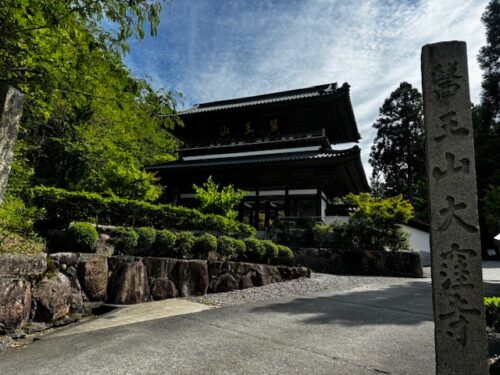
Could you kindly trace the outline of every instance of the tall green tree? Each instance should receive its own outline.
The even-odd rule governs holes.
[[[379,115],[373,127],[378,131],[372,147],[369,160],[373,168],[372,181],[377,191],[375,192],[377,196],[394,196],[401,194],[416,206],[417,216],[421,216],[425,209],[425,182],[424,139],[422,105],[422,97],[418,90],[412,87],[410,83],[402,82],[399,86],[384,102],[379,111]]]
[[[500,228],[498,221],[500,214],[496,213],[498,206],[498,193],[500,189],[500,154],[499,150],[500,140],[500,2],[496,0],[491,0],[482,16],[486,31],[486,45],[481,48],[478,56],[478,60],[483,72],[481,99],[480,105],[473,106],[472,116],[474,128],[477,178],[479,200],[479,216],[481,228],[482,242],[487,246],[491,246],[493,236],[497,234]]]
[[[153,200],[159,196],[161,190],[154,176],[142,170],[142,165],[171,159],[176,147],[175,141],[168,131],[175,123],[175,101],[170,92],[153,90],[147,81],[133,77],[121,60],[128,47],[129,37],[144,38],[144,27],[149,26],[151,35],[156,33],[161,7],[160,1],[138,0],[125,1],[115,0],[53,0],[49,1],[11,0],[0,8],[0,81],[9,83],[19,88],[25,95],[25,105],[14,165],[11,185],[18,188],[40,183],[72,189],[82,189],[126,197]]]

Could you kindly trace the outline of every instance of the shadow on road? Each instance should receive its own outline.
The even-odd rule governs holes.
[[[339,324],[347,326],[377,325],[413,325],[433,321],[432,310],[431,287],[430,282],[423,282],[419,281],[383,287],[375,289],[353,291],[349,294],[313,297],[298,298],[282,303],[278,303],[254,308],[251,312],[262,313],[274,312],[285,314],[304,316],[302,320],[303,324]]]

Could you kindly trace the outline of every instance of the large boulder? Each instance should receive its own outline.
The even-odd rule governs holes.
[[[239,282],[239,285],[240,289],[245,289],[253,287],[252,274],[250,273],[247,274],[242,276]]]
[[[0,279],[0,333],[6,333],[11,332],[21,327],[27,320],[29,315],[31,304],[31,287],[30,283],[24,280],[18,280]]]
[[[143,262],[146,267],[148,276],[152,279],[163,277],[171,278],[171,274],[177,262],[177,259],[169,258],[149,257],[145,257],[147,258],[143,258]]]
[[[95,256],[87,260],[79,263],[78,270],[80,282],[87,296],[90,301],[105,301],[107,296],[108,272],[108,267],[107,258],[99,256]]]
[[[290,268],[291,272],[291,278],[294,279],[300,278],[303,277],[310,278],[311,274],[311,270],[309,268],[305,267],[292,267]]]
[[[6,254],[0,256],[0,278],[15,278],[13,279],[26,278],[32,276],[37,276],[43,274],[47,268],[46,254],[42,254],[34,256],[22,255]]]
[[[178,297],[178,291],[176,285],[170,280],[166,277],[161,277],[153,280],[151,287],[151,296],[153,300],[161,300],[169,298],[174,298]]]
[[[213,278],[210,282],[210,291],[215,293],[232,291],[238,289],[239,289],[239,282],[234,276],[229,273],[226,273]]]
[[[67,276],[59,272],[57,272],[53,277],[46,277],[33,289],[33,297],[36,301],[36,307],[35,320],[44,321],[49,322],[60,318],[69,313],[70,309],[72,292],[70,280]]]
[[[201,260],[179,260],[176,264],[175,268],[173,271],[180,296],[185,297],[198,294],[202,295],[206,294],[209,282],[208,277],[208,272],[207,261]]]
[[[80,259],[80,254],[78,253],[66,252],[57,252],[59,253],[54,253],[49,255],[49,258],[53,260],[59,264],[61,266],[65,265],[67,267],[76,266]]]
[[[255,272],[252,277],[252,281],[253,285],[258,286],[268,285],[269,284],[282,281],[280,273],[277,268],[273,266],[263,265],[255,265]]]
[[[108,294],[108,301],[117,304],[132,304],[141,303],[147,301],[149,297],[148,274],[147,276],[146,268],[142,262],[138,261],[134,261],[130,263],[122,263],[117,266],[112,275],[109,281]]]

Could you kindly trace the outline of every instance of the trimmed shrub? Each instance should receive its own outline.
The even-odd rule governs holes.
[[[98,194],[85,192],[74,192],[57,188],[40,186],[32,189],[33,197],[33,203],[40,208],[45,208],[46,218],[42,225],[51,229],[64,228],[72,221],[93,221],[98,220],[101,224],[133,227],[148,226],[157,229],[172,228],[182,230],[198,230],[215,232],[221,234],[229,234],[240,237],[245,237],[255,233],[255,228],[237,221],[213,214],[202,214],[199,210],[165,204],[154,204],[146,202],[113,197],[104,197]]]
[[[485,315],[487,325],[495,329],[496,332],[500,331],[500,297],[484,297]]]
[[[149,227],[142,227],[134,229],[138,236],[137,246],[136,251],[136,255],[143,256],[149,255],[156,238],[156,229]]]
[[[68,228],[65,234],[66,239],[66,243],[70,250],[76,252],[95,252],[98,238],[99,238],[96,228],[92,224],[83,222],[75,222]]]
[[[264,246],[264,253],[263,260],[268,263],[273,259],[277,257],[278,255],[278,248],[276,244],[273,241],[269,240],[262,240],[261,242]]]
[[[230,237],[226,236],[221,236],[218,238],[217,245],[217,250],[219,254],[227,259],[232,259],[236,254],[236,249],[235,242],[236,240]]]
[[[196,258],[203,259],[207,259],[209,252],[213,251],[217,251],[217,238],[213,235],[209,233],[204,233],[196,238],[193,248],[193,253]]]
[[[176,235],[168,229],[165,229],[156,231],[156,239],[154,243],[152,248],[154,256],[163,257],[174,257],[175,253],[174,249],[176,240]]]
[[[178,233],[176,237],[175,246],[175,251],[176,255],[180,258],[189,259],[192,255],[192,250],[195,243],[196,239],[193,233],[188,231],[184,231]]]
[[[138,235],[135,230],[131,228],[121,227],[117,227],[111,231],[111,239],[114,246],[115,251],[123,254],[130,255],[135,255],[136,249],[138,242]]]
[[[278,255],[277,260],[278,264],[289,265],[287,266],[293,265],[294,257],[294,255],[292,251],[289,247],[282,245],[277,245],[278,253]]]
[[[234,253],[233,257],[239,259],[244,260],[246,256],[245,257],[246,249],[246,245],[244,241],[243,240],[233,239],[234,249]]]
[[[261,262],[263,257],[265,253],[265,247],[262,241],[252,237],[251,237],[244,240],[246,248],[245,255],[245,259],[254,262]]]

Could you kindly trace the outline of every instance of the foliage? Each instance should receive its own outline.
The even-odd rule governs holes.
[[[494,235],[500,233],[500,185],[495,186],[491,185],[487,191],[484,197],[484,215],[486,223],[490,232]]]
[[[316,223],[314,227],[313,228],[314,238],[316,242],[320,248],[324,245],[327,240],[331,230],[331,228],[329,224]]]
[[[73,252],[82,252],[86,253],[95,252],[98,239],[98,234],[96,229],[94,225],[84,222],[76,222],[72,223],[65,233],[66,240],[66,244],[69,250]]]
[[[11,194],[5,194],[0,205],[0,243],[7,232],[14,233],[29,239],[37,239],[38,237],[34,229],[33,225],[35,221],[43,217],[43,212],[35,207],[30,207],[25,205],[24,201]]]
[[[143,165],[171,159],[177,145],[168,131],[177,121],[175,115],[175,100],[170,93],[161,90],[155,91],[147,81],[133,77],[122,61],[122,53],[128,49],[127,39],[132,36],[144,38],[144,26],[149,22],[153,35],[156,31],[161,7],[158,1],[138,0],[127,1],[109,0],[67,0],[40,1],[12,0],[0,8],[0,80],[18,88],[25,94],[25,103],[12,176],[15,180],[29,176],[29,185],[42,183],[74,190],[88,190],[135,199],[154,200],[160,195],[161,190],[154,175],[141,169]]]
[[[246,245],[245,241],[237,239],[234,239],[233,243],[235,256],[238,260],[244,260],[245,258],[246,249]]]
[[[382,250],[386,247],[393,251],[409,248],[409,238],[407,233],[401,228],[401,224],[407,223],[411,218],[413,214],[413,209],[410,203],[400,195],[391,198],[381,199],[375,198],[366,193],[355,195],[352,193],[346,196],[346,200],[357,208],[350,214],[349,222],[342,226],[337,225],[337,233],[340,229],[342,238],[349,244],[350,248],[357,250]]]
[[[138,243],[138,235],[136,231],[132,228],[122,227],[116,227],[111,232],[111,237],[114,248],[116,252],[129,255],[135,255],[136,248]]]
[[[263,261],[268,263],[272,260],[278,256],[278,248],[276,244],[272,241],[270,240],[262,240],[261,243],[263,244],[264,248],[264,253],[262,257]]]
[[[46,247],[44,242],[39,239],[32,239],[24,237],[12,232],[2,232],[3,239],[0,243],[0,256],[3,254],[12,254],[35,255],[44,252]]]
[[[485,315],[487,325],[494,328],[496,332],[500,332],[500,297],[484,297]]]
[[[149,254],[155,241],[156,237],[156,229],[149,227],[142,227],[134,229],[138,236],[137,246],[136,250],[136,254],[140,256],[145,256]]]
[[[176,239],[176,235],[168,229],[165,229],[156,231],[156,237],[155,241],[153,245],[153,255],[161,257],[174,257],[175,255],[174,248]]]
[[[204,233],[196,238],[193,248],[193,252],[196,257],[200,259],[207,259],[208,253],[213,251],[217,251],[217,238],[213,235],[209,233]]]
[[[251,237],[243,240],[246,248],[245,253],[245,259],[249,261],[255,262],[257,263],[261,261],[265,254],[266,249],[264,243],[256,238]]]
[[[218,184],[213,181],[212,176],[209,176],[207,181],[203,183],[201,187],[193,183],[193,188],[195,191],[195,198],[200,202],[200,211],[207,214],[217,214],[234,220],[237,216],[237,212],[234,208],[238,205],[247,193],[245,190],[236,189],[231,185],[220,188]]]
[[[46,225],[52,228],[57,227],[66,227],[70,221],[97,221],[101,224],[132,226],[149,226],[158,229],[169,228],[212,231],[244,237],[255,233],[255,229],[248,225],[216,215],[205,215],[197,210],[165,204],[157,205],[145,202],[112,197],[106,198],[96,193],[78,192],[72,192],[61,189],[40,186],[33,189],[33,200],[34,204],[46,210]]]
[[[227,259],[232,259],[236,254],[236,246],[235,241],[238,241],[228,236],[220,236],[217,241],[217,250],[221,256],[225,257]]]
[[[377,196],[392,196],[400,194],[413,203],[415,199],[426,199],[425,192],[420,190],[423,186],[420,182],[425,180],[424,141],[423,118],[423,106],[421,94],[407,82],[402,82],[398,88],[385,100],[379,111],[379,116],[373,126],[378,131],[370,155],[370,162],[373,168],[372,181]]]
[[[294,256],[293,252],[289,247],[282,245],[277,245],[278,253],[278,258],[277,260],[279,264],[287,265],[290,266],[293,264]]]
[[[473,107],[472,116],[474,129],[476,166],[479,203],[479,220],[481,228],[482,243],[486,247],[493,245],[492,237],[498,233],[498,226],[493,223],[491,214],[496,206],[488,207],[488,203],[493,203],[490,185],[500,186],[500,154],[497,149],[500,142],[500,21],[500,3],[495,0],[491,0],[482,16],[486,31],[486,45],[481,48],[478,56],[478,60],[483,72],[481,103]],[[489,195],[488,200],[485,195]]]
[[[174,248],[176,253],[179,258],[188,259],[192,258],[192,249],[196,241],[196,239],[193,233],[188,231],[184,231],[177,234]]]

